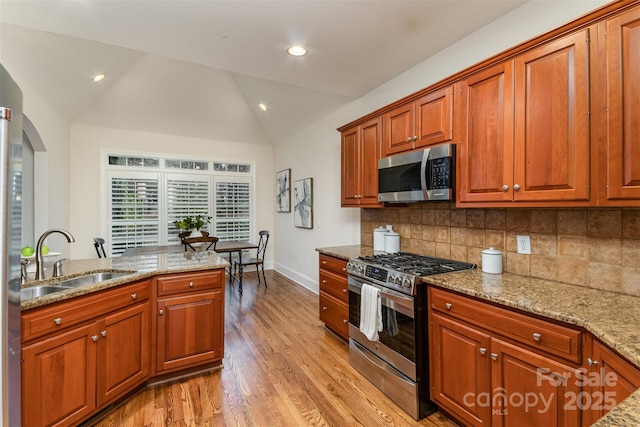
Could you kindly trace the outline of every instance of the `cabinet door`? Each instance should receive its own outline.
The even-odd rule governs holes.
[[[326,327],[335,332],[339,336],[345,340],[348,340],[349,336],[348,327],[348,305],[336,299],[325,292],[320,291],[319,296],[319,317]]]
[[[584,402],[584,409],[589,410],[590,423],[594,422],[603,416],[611,409],[635,391],[640,387],[640,371],[598,341],[594,340],[590,357],[591,365],[588,372],[589,376],[590,390]]]
[[[360,169],[361,173],[360,182],[360,195],[359,202],[361,207],[379,207],[383,205],[378,200],[378,160],[382,157],[380,156],[381,134],[381,118],[376,118],[365,123],[360,126],[361,144],[361,162]]]
[[[580,400],[581,396],[581,371],[530,351],[492,337],[491,347],[492,397],[492,426],[579,426],[581,422]]]
[[[150,339],[149,302],[145,302],[115,313],[98,322],[99,332],[98,349],[97,392],[97,404],[100,406],[118,397],[142,383],[148,378],[150,361],[149,357]]]
[[[453,136],[453,86],[429,93],[415,101],[415,109],[417,133],[417,139],[415,142],[415,148],[428,146],[451,141]]]
[[[459,156],[457,181],[459,189],[458,199],[462,202],[512,201],[513,157],[513,62],[509,61],[499,64],[472,76],[462,82],[461,99],[462,107],[466,113],[462,124],[462,141],[458,150]]]
[[[433,313],[430,320],[430,333],[429,337],[431,398],[465,424],[475,426],[490,425],[490,371],[491,367],[489,355],[490,336],[449,318]]]
[[[589,46],[590,28],[515,57],[515,114],[514,137],[514,201],[541,201],[545,200],[564,201],[589,200],[589,137]]]
[[[22,414],[23,426],[59,426],[76,424],[90,414],[95,409],[96,385],[95,379],[96,369],[97,333],[95,323],[71,330],[22,349]]]
[[[355,127],[342,133],[341,150],[341,165],[342,175],[341,182],[342,190],[341,205],[344,207],[360,205],[357,196],[359,194],[361,173],[360,168],[360,134],[359,127]]]
[[[211,292],[170,298],[165,298],[157,300],[157,372],[160,373],[217,361],[222,359],[224,318],[222,289]]]
[[[624,199],[640,199],[640,127],[640,68],[640,9],[636,8],[606,21],[606,28],[601,37],[606,46],[607,106],[608,110],[607,135],[607,167],[606,171],[607,181],[607,200]]]
[[[383,158],[393,154],[411,150],[414,148],[414,142],[417,137],[415,133],[414,120],[414,103],[412,102],[400,106],[388,112],[383,115],[383,127],[382,150]]]

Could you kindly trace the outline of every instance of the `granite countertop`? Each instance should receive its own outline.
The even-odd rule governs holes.
[[[488,274],[477,269],[473,270],[430,276],[423,279],[426,283],[473,297],[584,328],[639,368],[640,362],[640,298],[617,293],[506,273],[498,275]],[[640,425],[640,389],[630,396],[593,425],[600,427],[607,426]],[[318,252],[346,260],[360,256],[373,254],[371,248],[362,248],[358,245],[336,247],[318,248]]]
[[[216,269],[228,267],[229,261],[212,251],[202,251],[200,252],[182,252],[133,256],[79,260],[69,260],[64,262],[63,267],[64,276],[29,282],[21,286],[24,288],[32,286],[48,284],[54,285],[59,281],[88,274],[102,272],[127,272],[132,273],[117,278],[41,296],[21,301],[21,309],[25,310],[65,300],[71,298],[162,274]],[[46,274],[50,276],[52,270],[50,263],[45,263]]]

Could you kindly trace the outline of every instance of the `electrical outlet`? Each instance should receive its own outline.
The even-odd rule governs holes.
[[[521,254],[531,254],[530,236],[517,235],[517,252]]]

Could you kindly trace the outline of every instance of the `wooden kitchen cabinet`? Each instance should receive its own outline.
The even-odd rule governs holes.
[[[426,94],[415,100],[399,106],[383,114],[382,119],[383,136],[382,141],[382,153],[383,157],[423,147],[451,141],[456,139],[457,134],[454,135],[454,110],[454,86],[449,86]]]
[[[349,337],[348,328],[349,311],[348,302],[348,276],[346,270],[347,261],[323,254],[319,254],[319,316],[321,321],[325,323],[325,326],[344,340],[347,341]]]
[[[76,425],[98,410],[146,381],[149,374],[149,282],[144,281],[24,312],[22,316],[23,331],[22,366],[22,414],[24,426],[54,425],[59,426]]]
[[[164,374],[188,368],[219,364],[223,358],[224,336],[224,269],[196,273],[184,273],[162,276],[155,279],[155,311],[153,331],[156,342],[155,374]]]
[[[461,98],[466,107],[458,175],[460,206],[509,206],[515,203],[534,206],[538,202],[544,202],[546,206],[571,202],[589,202],[590,168],[589,96],[590,46],[589,39],[595,28],[587,28],[568,36],[549,42],[469,77],[463,81]]]
[[[381,156],[381,118],[378,117],[342,132],[341,153],[342,186],[341,191],[341,207],[380,207],[384,205],[378,202],[378,161]]]
[[[430,287],[429,292],[429,342],[431,397],[441,408],[466,425],[544,425],[577,426],[582,423],[582,413],[578,410],[564,410],[580,396],[582,388],[578,380],[580,373],[579,363],[582,340],[580,331],[511,311],[443,290]]]
[[[603,179],[599,187],[603,195],[600,205],[638,205],[630,201],[640,200],[640,124],[640,82],[638,78],[640,70],[640,9],[637,7],[599,24],[599,43],[602,48],[600,54],[601,62],[599,69],[605,77],[600,86],[605,93],[606,117],[597,124],[607,131],[602,134],[605,157],[602,172]]]
[[[590,337],[586,342],[585,374],[584,381],[588,382],[584,396],[580,403],[584,406],[585,420],[584,425],[590,425],[606,414],[611,409],[630,395],[640,387],[640,370],[628,362],[608,347],[596,339]]]

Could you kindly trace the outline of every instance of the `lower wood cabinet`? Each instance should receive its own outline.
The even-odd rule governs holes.
[[[155,306],[154,334],[156,341],[155,374],[163,374],[196,366],[219,363],[223,358],[224,324],[224,269],[198,273],[178,274],[159,277],[155,279],[157,285],[153,287],[156,291]]]
[[[76,425],[100,408],[145,382],[149,374],[150,327],[149,318],[149,283],[145,281],[42,308],[23,313],[23,324],[32,326],[23,330],[23,336],[35,333],[39,325],[50,324],[55,328],[53,332],[45,333],[44,337],[22,344],[22,408],[23,426]],[[106,313],[93,310],[99,300],[124,302],[117,311]]]
[[[348,302],[348,279],[346,269],[347,261],[342,259],[329,256],[324,254],[320,254],[319,261],[319,314],[320,320],[324,322],[326,327],[335,333],[345,341],[349,339],[348,328],[349,311]]]

